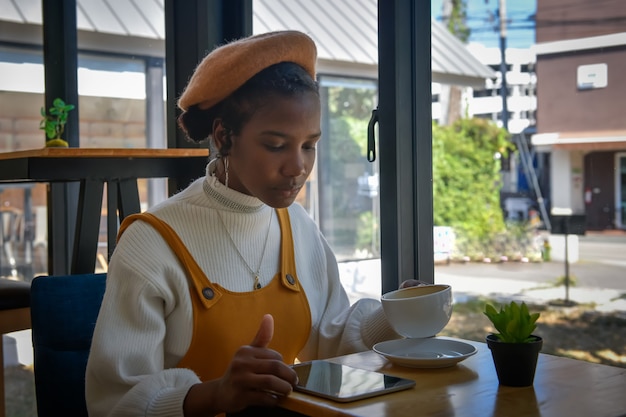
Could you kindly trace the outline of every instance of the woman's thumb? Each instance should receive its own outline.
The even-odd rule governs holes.
[[[271,341],[273,337],[274,329],[274,322],[272,314],[267,314],[263,316],[263,317],[256,335],[254,339],[251,344],[251,346],[264,348],[268,346]]]

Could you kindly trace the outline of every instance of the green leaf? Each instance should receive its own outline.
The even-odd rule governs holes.
[[[461,238],[482,248],[485,242],[506,230],[503,213],[499,203],[501,182],[500,177],[499,162],[493,159],[495,151],[505,155],[512,146],[508,139],[508,132],[489,121],[475,118],[471,119],[466,118],[459,120],[450,126],[440,126],[434,122],[432,129],[433,133],[433,184],[434,202],[433,211],[435,224],[453,227],[459,239],[459,245],[463,245]],[[462,249],[467,255],[472,248]]]
[[[503,305],[498,312],[491,304],[486,304],[484,313],[490,320],[498,332],[496,336],[504,342],[511,343],[523,343],[532,340],[531,335],[536,328],[536,323],[541,313],[536,313],[530,314],[528,307],[524,302],[520,304],[511,301],[508,305]]]
[[[42,119],[40,123],[40,129],[44,130],[48,139],[61,139],[64,131],[68,116],[68,112],[74,109],[76,107],[71,104],[67,104],[60,98],[54,98],[52,107],[48,111],[47,115],[43,106],[41,110]]]
[[[498,313],[497,312],[495,308],[492,305],[488,304],[486,305],[485,314],[491,319],[493,319],[493,317],[496,317]]]
[[[540,316],[540,313],[532,313],[534,314],[530,315],[530,323],[533,324],[537,321]]]

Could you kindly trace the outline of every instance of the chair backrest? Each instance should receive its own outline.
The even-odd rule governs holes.
[[[21,210],[16,208],[7,208],[3,207],[0,211],[1,226],[0,233],[3,242],[17,242],[21,241],[23,228],[23,215]]]
[[[85,398],[85,372],[95,324],[104,294],[106,273],[59,276],[42,276],[34,278],[31,284],[31,314],[35,386],[38,417],[59,416],[87,417]]]
[[[47,233],[47,205],[39,205],[34,207],[35,217],[35,228],[33,240],[33,246],[37,247],[38,245],[47,246],[47,242],[48,238]]]

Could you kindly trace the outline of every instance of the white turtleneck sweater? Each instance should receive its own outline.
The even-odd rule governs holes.
[[[188,349],[192,334],[193,314],[186,275],[175,256],[158,232],[145,222],[136,221],[126,230],[119,241],[109,264],[106,291],[96,326],[86,373],[86,398],[90,417],[117,416],[183,416],[183,401],[190,387],[200,381],[192,370],[175,368]],[[261,284],[266,285],[279,270],[280,229],[274,210],[254,197],[242,194],[226,187],[210,175],[213,163],[208,165],[207,176],[194,181],[189,187],[149,211],[172,226],[209,279],[232,291],[245,292],[252,290],[254,275],[249,271],[260,267]],[[312,327],[308,342],[297,358],[302,361],[333,356],[370,349],[375,342],[399,337],[388,325],[378,300],[362,299],[351,306],[341,284],[335,257],[316,225],[300,205],[294,203],[289,209],[294,241],[297,273],[311,309]]]

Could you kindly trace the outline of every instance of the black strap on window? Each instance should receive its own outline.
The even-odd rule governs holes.
[[[375,126],[378,122],[378,108],[372,110],[372,115],[368,123],[368,139],[367,158],[369,162],[373,162],[376,160],[375,133]]]

